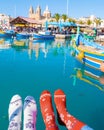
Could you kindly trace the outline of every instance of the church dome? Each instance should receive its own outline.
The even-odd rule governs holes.
[[[51,13],[48,8],[48,6],[46,6],[46,8],[43,14],[47,14],[46,13],[48,14]]]

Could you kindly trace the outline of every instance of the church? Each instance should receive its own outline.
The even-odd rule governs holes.
[[[23,17],[19,16],[16,18],[10,21],[10,25],[13,26],[24,28],[25,27],[41,27],[44,23],[45,21],[50,19],[51,17],[51,12],[49,10],[47,5],[46,8],[43,13],[44,14],[42,14],[40,6],[37,6],[36,10],[35,12],[32,6],[31,6],[29,10],[29,14],[28,17]]]
[[[50,19],[51,17],[51,13],[48,8],[48,6],[46,6],[46,8],[43,13],[42,15],[41,8],[42,7],[38,6],[37,7],[35,12],[32,6],[31,6],[29,10],[29,18],[31,18],[37,20],[41,20]]]

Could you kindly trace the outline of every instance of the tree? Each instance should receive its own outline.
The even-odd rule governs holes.
[[[89,18],[87,21],[87,25],[91,25],[92,23],[92,22]]]
[[[56,13],[54,16],[54,17],[56,20],[58,22],[60,18],[60,14]]]
[[[64,20],[64,23],[67,19],[67,15],[66,14],[62,14],[61,18]]]
[[[69,17],[68,22],[71,22],[76,23],[75,19],[71,18],[70,19]]]
[[[79,20],[78,23],[82,25],[83,24],[85,23],[81,20]]]
[[[99,17],[97,20],[97,17],[94,21],[96,24],[96,26],[100,25],[102,21]]]

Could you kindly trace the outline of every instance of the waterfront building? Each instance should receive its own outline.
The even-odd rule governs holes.
[[[90,15],[89,17],[82,17],[78,19],[78,22],[86,26],[95,27],[104,27],[104,20],[99,18],[94,15]],[[89,24],[88,25],[88,23],[89,23]]]
[[[9,15],[3,14],[1,12],[0,17],[0,28],[3,29],[9,29],[10,25],[10,23],[11,17]]]
[[[36,20],[31,18],[23,17],[18,16],[18,17],[10,21],[10,24],[12,28],[13,26],[16,27],[27,28],[31,27],[35,27],[40,26],[41,27],[42,26],[42,22],[40,20]]]

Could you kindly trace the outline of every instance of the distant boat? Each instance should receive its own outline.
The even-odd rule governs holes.
[[[6,30],[4,31],[0,31],[0,38],[11,38],[15,35],[15,31],[13,30]]]
[[[6,36],[4,31],[0,31],[0,38],[1,38]]]
[[[13,30],[6,30],[5,33],[6,37],[14,37],[15,35],[15,31]]]
[[[16,33],[16,39],[28,39],[30,36],[30,34],[26,33]]]
[[[41,31],[37,33],[34,33],[33,35],[33,39],[50,39],[48,40],[53,39],[56,37],[53,35],[52,35],[50,31]]]

